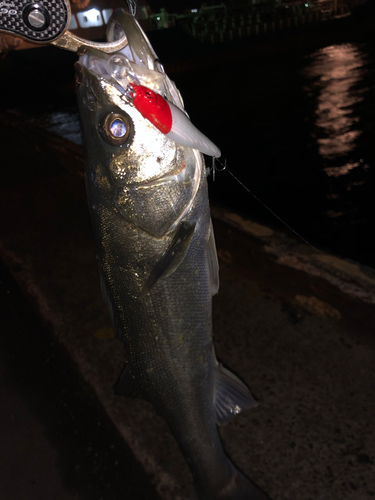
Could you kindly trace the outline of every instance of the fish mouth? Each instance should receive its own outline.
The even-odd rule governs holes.
[[[221,152],[212,142],[193,125],[184,109],[182,97],[175,84],[168,78],[147,37],[133,16],[118,8],[109,21],[107,28],[107,41],[112,42],[126,37],[128,43],[122,50],[112,55],[87,47],[82,48],[76,68],[78,73],[78,84],[80,76],[85,80],[85,76],[94,84],[95,78],[105,93],[116,97],[117,103],[133,105],[145,119],[149,120],[157,129],[177,144],[195,149],[210,156],[220,157]]]
[[[126,36],[128,43],[120,52],[124,55],[131,61],[139,66],[146,68],[153,71],[158,71],[164,73],[164,69],[160,63],[158,58],[145,34],[134,17],[122,9],[116,9],[109,21],[107,27],[107,42],[116,41]]]
[[[165,73],[164,69],[145,34],[134,17],[122,9],[116,9],[109,21],[107,27],[107,42],[113,42],[126,36],[127,44],[122,50],[113,54],[108,54],[89,47],[82,47],[79,53],[79,59],[76,65],[78,84],[83,73],[82,66],[94,77],[99,80],[104,80],[115,87],[126,96],[131,95],[132,91],[130,84],[144,86],[174,101],[176,100],[169,90],[169,80]],[[178,102],[177,106],[182,107],[182,103]]]

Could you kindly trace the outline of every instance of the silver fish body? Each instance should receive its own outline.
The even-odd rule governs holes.
[[[108,69],[109,57],[88,50],[77,64],[79,83],[77,91],[84,144],[86,188],[94,232],[103,293],[115,329],[125,344],[128,364],[116,388],[117,392],[127,396],[138,396],[148,400],[166,421],[191,468],[198,498],[202,500],[227,500],[231,499],[266,500],[266,496],[235,468],[224,452],[217,430],[217,423],[225,423],[240,410],[256,404],[247,388],[217,362],[212,339],[211,297],[218,290],[218,265],[209,209],[205,166],[202,154],[196,150],[174,142],[143,117],[126,96],[126,87]],[[136,51],[141,39],[140,55],[146,52],[150,61],[140,70],[150,87],[154,78],[160,82],[155,87],[183,110],[182,102],[177,90],[163,72],[155,70],[155,56],[144,35],[131,16],[122,14],[121,28],[127,34],[130,48]],[[136,61],[141,69],[139,61],[129,56],[130,65]]]

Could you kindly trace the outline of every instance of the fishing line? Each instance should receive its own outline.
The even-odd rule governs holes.
[[[305,243],[317,252],[321,254],[323,253],[315,247],[295,230],[288,224],[279,216],[245,185],[240,179],[227,168],[227,163],[226,159],[222,164],[217,158],[213,158],[213,164],[212,168],[213,176],[213,180],[215,180],[215,171],[220,172],[225,170],[252,196],[273,215],[277,219],[286,227]],[[221,167],[220,169],[217,168],[216,163],[220,163]]]

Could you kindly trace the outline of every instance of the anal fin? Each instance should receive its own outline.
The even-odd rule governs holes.
[[[132,374],[129,365],[126,366],[115,384],[112,392],[116,395],[133,398],[139,398],[143,399],[142,391],[138,383]]]
[[[235,375],[218,363],[215,379],[214,401],[216,420],[217,425],[226,425],[232,418],[243,410],[252,407],[256,407],[258,404],[253,397],[249,390],[243,382],[238,379]]]

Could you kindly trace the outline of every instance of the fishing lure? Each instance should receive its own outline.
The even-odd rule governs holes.
[[[169,138],[182,146],[190,147],[198,150],[207,155],[217,158],[221,156],[220,149],[201,132],[195,127],[185,113],[172,103],[165,99],[159,94],[144,86],[130,83],[130,94],[133,105],[141,114],[145,118],[151,122],[155,127]]]

